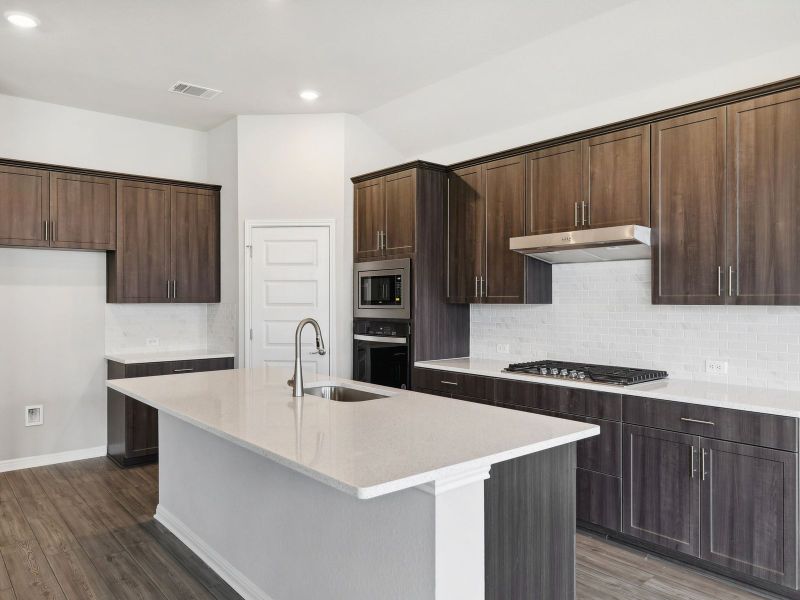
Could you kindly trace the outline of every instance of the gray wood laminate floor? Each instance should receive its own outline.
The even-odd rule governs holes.
[[[239,599],[237,594],[171,534],[153,520],[158,494],[158,466],[150,465],[122,470],[105,458],[100,458],[0,474],[0,600],[69,600],[124,599],[138,600]],[[577,572],[578,599],[586,600],[754,600],[765,597],[721,579],[582,533],[578,535]]]

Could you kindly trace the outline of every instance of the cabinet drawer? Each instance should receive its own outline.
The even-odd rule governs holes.
[[[627,396],[623,398],[623,421],[629,423],[706,437],[796,452],[798,448],[798,419],[789,417],[677,402],[646,398]]]
[[[186,373],[211,371],[233,369],[233,358],[215,358],[213,359],[204,359],[158,362],[133,364],[125,365],[125,378]]]
[[[600,392],[590,390],[559,386],[547,385],[502,379],[497,379],[495,383],[494,398],[497,403],[519,406],[527,408],[577,415],[582,415],[618,421],[621,417],[621,400],[619,394]]]
[[[446,371],[441,371],[422,368],[414,368],[413,373],[413,386],[415,390],[427,389],[476,399],[491,400],[492,396],[493,381],[491,378]]]
[[[617,531],[621,531],[621,501],[622,487],[620,478],[579,468],[576,471],[576,519],[580,521]]]

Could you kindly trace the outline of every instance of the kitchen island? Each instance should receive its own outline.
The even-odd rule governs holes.
[[[523,590],[527,597],[570,598],[574,592],[574,494],[575,442],[599,434],[598,426],[338,379],[307,377],[306,388],[332,383],[373,392],[384,397],[358,402],[339,402],[308,394],[296,402],[288,385],[285,369],[242,369],[226,371],[108,381],[109,387],[159,410],[160,483],[157,519],[180,538],[246,598],[289,600],[310,598],[463,600],[508,597]],[[486,548],[523,545],[530,560],[500,565]],[[494,473],[501,473],[504,480],[489,484]]]

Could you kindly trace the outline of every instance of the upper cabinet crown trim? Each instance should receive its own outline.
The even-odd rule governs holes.
[[[44,163],[32,162],[6,158],[0,158],[0,165],[42,170],[73,174],[126,180],[175,186],[198,188],[216,191],[222,190],[220,185],[168,179],[139,175],[89,169]]]

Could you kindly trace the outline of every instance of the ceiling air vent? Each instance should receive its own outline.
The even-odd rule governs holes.
[[[203,99],[210,99],[221,93],[221,90],[218,90],[197,85],[179,81],[170,87],[169,91],[176,93]]]

